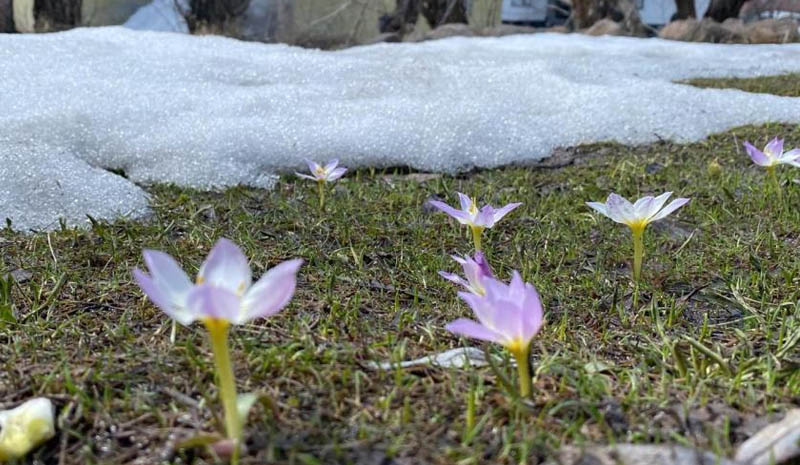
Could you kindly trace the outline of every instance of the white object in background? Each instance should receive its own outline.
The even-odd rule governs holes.
[[[503,0],[501,15],[502,22],[542,22],[546,20],[547,16],[547,12],[548,0]]]
[[[136,30],[144,30],[166,32],[189,33],[189,29],[181,10],[185,11],[189,11],[188,0],[153,0],[151,3],[140,8],[124,23],[125,27]]]
[[[51,438],[55,435],[54,416],[54,409],[50,400],[46,398],[34,398],[13,409],[0,411],[0,462],[22,458],[37,446]]]
[[[370,362],[365,365],[372,369],[389,370],[399,368],[406,368],[420,366],[432,366],[444,368],[463,368],[467,366],[478,367],[483,366],[487,364],[484,351],[473,347],[465,347],[450,350],[440,353],[427,356],[414,360],[398,362]]]
[[[639,11],[642,22],[649,25],[658,26],[669,23],[673,15],[677,12],[676,5],[674,0],[635,0]],[[695,0],[695,10],[698,18],[702,18],[708,9],[711,0]]]

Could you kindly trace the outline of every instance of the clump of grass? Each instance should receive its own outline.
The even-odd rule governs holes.
[[[193,274],[216,239],[225,236],[241,245],[256,274],[295,256],[306,260],[293,302],[278,316],[243,327],[230,340],[241,391],[265,391],[271,400],[250,417],[244,463],[357,463],[390,457],[417,463],[515,463],[542,458],[561,444],[597,442],[679,442],[728,453],[745,438],[748,419],[797,406],[800,393],[799,340],[800,212],[793,208],[773,208],[773,199],[765,195],[763,177],[740,147],[741,140],[761,141],[766,135],[783,134],[789,143],[800,144],[800,127],[783,125],[738,128],[695,144],[660,143],[636,147],[600,143],[571,150],[572,164],[559,169],[508,168],[422,181],[402,170],[361,170],[341,180],[328,198],[325,212],[319,212],[314,191],[289,176],[272,192],[239,187],[212,194],[162,185],[151,188],[155,215],[147,222],[95,222],[92,228],[23,236],[5,229],[0,234],[0,409],[34,395],[47,395],[58,405],[61,417],[58,436],[33,455],[46,463],[209,463],[197,451],[173,451],[180,439],[220,426],[206,406],[218,399],[202,328],[181,328],[170,342],[171,322],[142,296],[130,275],[145,246],[171,253]],[[500,280],[516,269],[541,292],[547,321],[533,346],[533,398],[525,403],[505,397],[491,369],[374,371],[366,362],[415,358],[465,344],[444,330],[445,323],[471,313],[437,270],[456,271],[449,254],[471,252],[464,229],[424,207],[430,197],[444,198],[458,189],[491,204],[525,203],[489,234],[485,249]],[[647,239],[649,270],[634,305],[625,232],[592,214],[583,202],[614,192],[633,197],[666,189],[694,200],[673,217],[653,225]],[[800,203],[795,171],[780,172],[786,206]],[[4,276],[18,269],[30,272],[15,283]],[[465,395],[469,396],[471,414],[464,418]],[[720,169],[706,169],[715,159]]]
[[[773,94],[782,96],[795,97],[800,96],[800,74],[788,74],[755,78],[730,78],[726,79],[704,78],[692,79],[684,82],[688,84],[703,88],[729,88],[742,90],[748,92]]]

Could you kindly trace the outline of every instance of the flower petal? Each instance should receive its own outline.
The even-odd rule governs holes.
[[[664,218],[670,214],[690,201],[690,198],[677,198],[671,202],[654,216],[649,221],[656,221]]]
[[[198,272],[198,283],[206,283],[213,286],[225,288],[241,297],[251,285],[251,271],[247,259],[238,246],[228,239],[220,238],[214,246]]]
[[[754,163],[760,166],[770,166],[771,162],[769,158],[762,152],[755,147],[747,141],[745,141],[744,144],[746,150]]]
[[[459,276],[455,274],[442,271],[438,271],[439,275],[445,279],[452,282],[469,289],[469,284],[466,280]]]
[[[454,208],[443,202],[434,200],[429,200],[428,203],[432,206],[449,215],[457,220],[462,224],[467,224],[471,222],[471,218],[463,212]]]
[[[485,228],[492,228],[495,224],[495,217],[496,213],[494,208],[490,205],[486,205],[482,207],[474,217],[473,221],[475,225],[484,227]]]
[[[237,295],[226,288],[214,286],[210,284],[201,284],[194,287],[187,299],[187,306],[189,311],[195,319],[210,318],[235,323],[239,320],[241,300]]]
[[[143,253],[144,260],[155,284],[169,301],[176,305],[184,306],[185,299],[192,286],[190,279],[174,259],[168,254],[158,251],[145,249]]]
[[[319,164],[311,160],[307,159],[305,160],[308,166],[309,170],[312,174],[312,175],[316,173],[321,167]]]
[[[337,167],[339,163],[339,159],[333,159],[324,167],[324,171],[327,173],[331,173]]]
[[[463,212],[468,213],[473,203],[472,199],[468,196],[460,192],[457,192],[460,201],[461,209]]]
[[[336,180],[340,178],[344,175],[348,168],[340,167],[333,170],[329,173],[327,177],[327,181],[331,182]]]
[[[636,219],[633,210],[633,205],[626,199],[615,193],[611,193],[608,197],[606,203],[609,215],[610,218],[616,222],[626,224]]]
[[[186,297],[188,293],[176,302],[175,295],[171,295],[166,292],[148,275],[139,269],[134,267],[133,275],[137,283],[144,293],[149,297],[152,302],[169,316],[185,326],[191,324],[194,320],[193,316],[186,307]]]
[[[296,175],[299,177],[316,181],[317,180],[319,179],[314,176],[312,176],[296,172],[295,171],[295,175]]]
[[[464,318],[460,318],[446,325],[445,328],[449,331],[456,334],[467,337],[502,344],[503,338],[495,332],[488,328],[472,320]]]
[[[250,289],[244,296],[242,304],[242,313],[239,323],[257,318],[270,316],[278,312],[287,305],[294,293],[296,286],[296,275],[303,262],[300,258],[283,262],[266,272]]]
[[[493,222],[497,222],[513,210],[522,205],[522,203],[511,203],[506,205],[498,210],[494,211],[493,218]]]
[[[672,192],[665,192],[652,200],[647,210],[642,212],[645,219],[650,219],[660,211],[665,204],[668,199],[672,194]]]
[[[791,150],[784,153],[781,158],[782,162],[785,163],[794,164],[800,161],[800,147],[795,149]]]
[[[770,141],[766,146],[764,152],[769,155],[771,155],[771,158],[779,158],[783,151],[784,139],[780,139],[776,137]]]
[[[605,216],[610,218],[610,215],[607,208],[606,204],[598,202],[586,202],[586,205]]]

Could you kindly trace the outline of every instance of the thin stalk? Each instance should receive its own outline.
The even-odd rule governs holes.
[[[777,171],[775,166],[768,166],[767,169],[773,189],[775,190],[775,194],[780,201],[782,198],[782,193],[779,180],[777,175]]]
[[[644,252],[643,240],[644,228],[631,228],[633,238],[634,252],[633,277],[635,282],[639,283],[641,276],[641,271]]]
[[[319,205],[320,211],[324,209],[325,196],[324,181],[320,180],[316,182],[318,183],[319,200]]]
[[[231,463],[237,463],[242,432],[242,426],[238,416],[236,386],[228,346],[229,323],[225,321],[210,319],[204,322],[208,331],[218,377],[220,399],[223,405],[226,433],[228,438],[233,439],[235,443]]]
[[[471,228],[473,239],[475,250],[476,252],[482,250],[481,245],[482,233],[485,227],[477,226],[472,225]]]
[[[523,348],[518,350],[512,350],[512,354],[514,355],[516,361],[519,378],[520,392],[520,396],[523,398],[528,398],[531,396],[532,388],[529,361],[530,345],[528,345]]]

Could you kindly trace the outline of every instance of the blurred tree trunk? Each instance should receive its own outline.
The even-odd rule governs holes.
[[[80,25],[81,21],[82,0],[34,0],[34,14],[37,31],[55,31],[68,29]]]
[[[405,33],[416,23],[420,13],[433,28],[446,23],[467,23],[467,13],[464,0],[398,0],[394,11],[381,18],[380,25],[381,32],[396,32]]]
[[[674,19],[678,19],[697,18],[694,0],[675,0],[677,13],[676,13]]]
[[[705,15],[705,17],[711,18],[719,22],[723,22],[725,19],[738,16],[742,6],[745,2],[745,0],[711,0],[709,8]]]
[[[601,19],[606,18],[610,19],[621,24],[625,30],[631,34],[639,36],[647,35],[647,29],[642,22],[637,7],[633,0],[572,0],[572,10],[570,18],[568,22],[574,30],[584,29],[589,27]]]
[[[187,23],[192,31],[202,28],[207,28],[211,31],[218,32],[224,32],[226,28],[232,20],[242,15],[247,9],[249,5],[249,0],[189,0],[190,12],[187,18]]]
[[[15,32],[13,17],[12,0],[0,0],[0,33],[6,33]]]

